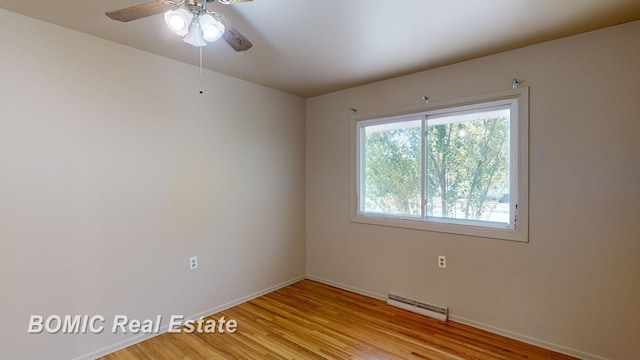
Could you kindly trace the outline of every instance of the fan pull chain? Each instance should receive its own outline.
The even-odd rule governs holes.
[[[200,68],[199,66],[200,72],[200,89],[199,93],[202,94],[204,93],[203,88],[203,56],[202,47],[199,47],[199,54]]]

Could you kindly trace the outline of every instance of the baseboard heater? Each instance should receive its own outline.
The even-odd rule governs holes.
[[[387,304],[393,306],[406,310],[437,319],[442,321],[446,321],[448,317],[448,307],[427,303],[412,299],[389,293],[388,295]]]

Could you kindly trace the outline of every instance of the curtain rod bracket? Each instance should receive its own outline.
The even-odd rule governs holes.
[[[425,104],[428,104],[429,102],[429,97],[425,96],[420,97],[422,98]]]
[[[515,77],[512,81],[512,87],[513,89],[517,89],[519,84],[520,82],[522,82],[517,79]]]

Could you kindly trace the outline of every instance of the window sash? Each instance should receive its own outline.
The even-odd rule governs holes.
[[[396,116],[378,119],[363,121],[358,124],[357,148],[358,180],[358,213],[364,215],[372,215],[403,219],[418,219],[423,220],[425,216],[424,209],[424,180],[424,139],[425,114],[418,113],[400,116]],[[366,207],[366,196],[367,192],[365,188],[366,184],[366,143],[362,140],[366,138],[366,128],[374,126],[387,125],[413,122],[420,121],[421,147],[420,151],[419,172],[421,181],[420,188],[420,194],[419,215],[383,212],[365,211]]]
[[[501,110],[509,110],[509,156],[509,213],[507,222],[450,217],[445,214],[439,216],[427,215],[426,207],[429,206],[428,199],[429,199],[428,188],[425,183],[423,198],[424,213],[423,220],[429,222],[435,222],[448,224],[469,225],[497,228],[514,229],[515,225],[515,215],[518,196],[517,190],[518,148],[518,122],[517,99],[503,99],[505,100],[489,101],[468,105],[450,107],[426,112],[426,119],[423,131],[423,139],[425,149],[424,156],[424,163],[428,164],[429,160],[429,149],[427,145],[429,133],[427,129],[431,126],[435,126],[470,121],[474,120],[472,118],[464,119],[463,121],[447,120],[453,117],[463,117],[466,115],[473,115],[490,113],[494,113]],[[422,176],[429,177],[427,166]]]

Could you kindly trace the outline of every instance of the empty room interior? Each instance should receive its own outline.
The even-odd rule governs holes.
[[[0,0],[0,211],[1,359],[580,359],[640,360],[640,3],[636,0],[453,0],[327,0],[174,0],[28,1]]]

